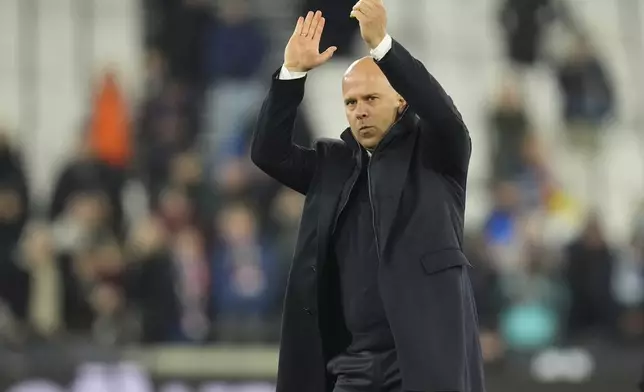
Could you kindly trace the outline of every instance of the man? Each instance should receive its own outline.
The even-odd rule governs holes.
[[[370,391],[484,392],[476,313],[468,272],[469,264],[462,251],[466,180],[471,147],[468,131],[451,100],[426,68],[386,33],[386,12],[381,0],[360,0],[350,14],[358,20],[362,37],[371,50],[371,57],[354,62],[345,75],[342,86],[349,128],[342,133],[341,140],[320,140],[310,149],[291,143],[296,112],[304,94],[305,73],[329,60],[336,48],[319,53],[319,40],[326,22],[319,11],[300,18],[285,50],[284,65],[275,75],[260,114],[250,153],[255,164],[278,181],[306,196],[301,225],[285,299],[277,392],[345,392]]]

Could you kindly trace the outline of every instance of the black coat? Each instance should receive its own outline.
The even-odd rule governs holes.
[[[392,48],[378,64],[393,86],[408,102],[409,108],[392,127],[373,153],[368,169],[379,261],[379,286],[386,313],[394,336],[405,390],[475,392],[484,391],[482,366],[475,305],[468,273],[469,263],[462,251],[466,180],[471,149],[469,133],[452,101],[421,63],[394,40]],[[332,230],[353,184],[360,154],[360,147],[347,128],[339,140],[321,139],[310,149],[292,143],[293,122],[304,93],[305,79],[279,80],[276,73],[260,113],[251,151],[253,162],[268,174],[287,186],[307,196],[285,299],[277,392],[320,392],[333,390],[334,381],[325,370],[326,362],[347,347],[349,340],[342,316],[337,279],[337,270],[330,247]]]

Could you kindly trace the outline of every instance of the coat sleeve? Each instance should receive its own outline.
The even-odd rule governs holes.
[[[292,138],[298,107],[302,100],[304,95],[305,78],[289,80],[278,80],[279,71],[274,74],[270,89],[264,101],[258,116],[257,124],[253,134],[251,145],[251,159],[255,165],[267,174],[286,186],[302,194],[306,194],[315,172],[317,165],[317,154],[314,149],[301,146],[293,143]]]
[[[468,130],[460,114],[451,99],[438,82],[428,71],[422,63],[411,55],[398,41],[392,40],[392,47],[383,58],[376,62],[388,79],[393,88],[406,100],[409,106],[421,119],[426,126],[422,127],[425,135],[432,146],[432,156],[447,170],[456,170],[461,173],[467,172],[471,150],[471,142]]]

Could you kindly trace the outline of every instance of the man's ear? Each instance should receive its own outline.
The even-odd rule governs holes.
[[[401,97],[399,97],[398,114],[402,114],[407,107],[407,102]]]

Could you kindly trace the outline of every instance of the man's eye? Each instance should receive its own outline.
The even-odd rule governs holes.
[[[367,100],[372,101],[374,101],[378,98],[374,96],[371,96],[367,98],[369,99]]]

